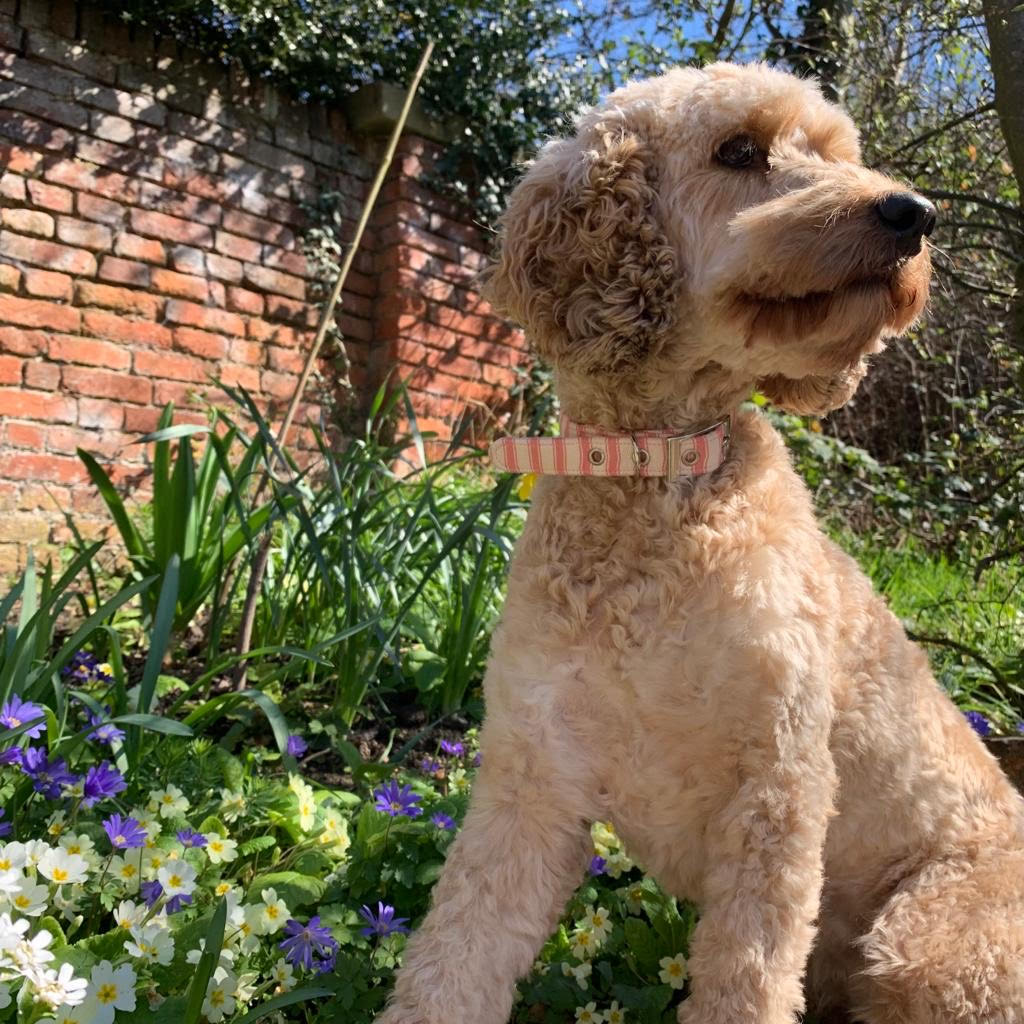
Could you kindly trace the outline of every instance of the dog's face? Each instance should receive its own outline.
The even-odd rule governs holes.
[[[616,378],[662,367],[718,365],[730,373],[745,373],[778,403],[801,412],[823,412],[847,401],[863,374],[863,358],[912,325],[926,302],[930,269],[926,240],[936,216],[929,202],[860,164],[856,131],[846,115],[822,98],[815,85],[763,66],[714,65],[704,70],[682,69],[622,88],[580,120],[575,138],[549,143],[512,194],[503,223],[501,254],[487,284],[495,307],[523,323],[542,356],[561,368]]]

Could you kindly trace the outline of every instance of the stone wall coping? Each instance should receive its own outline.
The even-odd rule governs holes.
[[[390,82],[376,81],[361,87],[341,101],[351,129],[358,134],[373,136],[387,134],[395,127],[405,100],[406,88]],[[457,135],[457,128],[450,123],[440,123],[429,115],[419,99],[414,99],[406,124],[408,131],[437,143],[450,143]]]

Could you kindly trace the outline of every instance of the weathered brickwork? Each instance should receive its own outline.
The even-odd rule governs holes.
[[[74,451],[79,445],[111,464],[116,480],[145,479],[144,451],[130,442],[155,425],[162,404],[174,400],[181,420],[202,420],[206,401],[224,397],[212,380],[247,387],[273,417],[290,399],[317,321],[310,269],[303,254],[304,206],[324,190],[340,193],[344,236],[350,238],[383,146],[381,136],[364,137],[351,130],[342,111],[292,103],[266,87],[252,86],[168,42],[134,37],[81,4],[38,0],[0,1],[0,574],[23,565],[27,543],[45,547],[63,541],[62,512],[88,517],[97,503]],[[436,144],[411,134],[404,139],[347,283],[339,319],[359,401],[391,374],[409,380],[421,428],[445,437],[468,405],[482,427],[492,424],[524,359],[522,335],[491,314],[474,289],[474,277],[485,261],[488,239],[422,181],[437,153]],[[299,414],[294,444],[312,445],[308,424],[319,420],[332,388],[332,361],[326,360]]]

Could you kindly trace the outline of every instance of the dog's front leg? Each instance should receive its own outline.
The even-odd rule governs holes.
[[[823,878],[823,845],[836,787],[836,773],[828,747],[832,702],[824,695],[789,687],[760,706],[754,733],[746,737],[736,759],[736,789],[730,801],[708,821],[704,848],[706,868],[702,881],[701,917],[693,935],[689,965],[693,990],[678,1012],[680,1024],[792,1024],[803,1005],[802,979],[813,938]]]
[[[444,871],[434,890],[431,909],[408,944],[390,1005],[377,1024],[504,1024],[510,1015],[516,981],[528,971],[545,938],[554,930],[565,903],[582,878],[589,849],[589,832],[581,817],[580,798],[558,764],[521,734],[489,745],[486,727],[482,742],[483,759],[463,829],[449,851]]]

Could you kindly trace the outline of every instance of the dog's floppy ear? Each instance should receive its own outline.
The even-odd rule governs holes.
[[[485,293],[497,310],[522,324],[543,358],[587,371],[612,372],[628,369],[661,347],[674,321],[678,280],[675,254],[657,220],[653,162],[648,145],[621,124],[599,126],[587,136],[590,146],[573,139],[549,143],[513,192],[502,220],[499,257],[485,277]]]
[[[756,388],[773,403],[783,409],[801,415],[821,416],[844,405],[853,395],[867,371],[867,363],[861,359],[857,365],[831,376],[809,376],[795,380],[777,374],[761,379]]]

